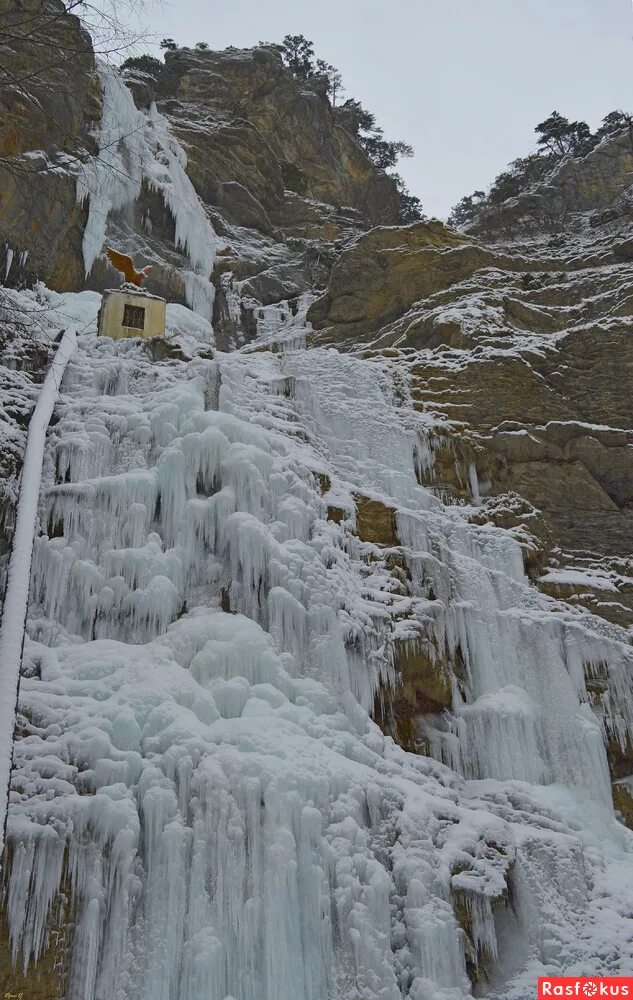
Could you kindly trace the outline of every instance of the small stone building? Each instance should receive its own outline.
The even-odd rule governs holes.
[[[153,295],[134,285],[125,284],[118,289],[104,291],[98,317],[98,334],[116,339],[135,337],[165,337],[166,300],[161,297]]]

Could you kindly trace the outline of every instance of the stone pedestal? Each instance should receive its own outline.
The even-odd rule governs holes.
[[[153,295],[134,285],[124,285],[118,289],[104,291],[98,317],[98,334],[116,339],[135,337],[165,337],[165,327],[166,299]]]

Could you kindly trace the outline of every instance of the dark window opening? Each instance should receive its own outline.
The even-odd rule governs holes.
[[[123,322],[123,326],[136,329],[143,330],[145,323],[145,307],[133,306],[127,304],[124,305]]]

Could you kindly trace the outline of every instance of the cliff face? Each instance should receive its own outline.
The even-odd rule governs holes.
[[[160,85],[161,94],[178,102],[168,108],[184,147],[192,149],[195,175],[200,178],[199,193],[212,204],[216,204],[214,184],[241,184],[246,192],[268,212],[271,222],[283,231],[289,223],[283,210],[285,189],[311,202],[315,200],[339,208],[355,208],[369,225],[398,221],[398,200],[395,186],[387,175],[373,167],[359,144],[341,127],[334,122],[327,98],[307,81],[302,84],[291,75],[274,49],[261,48],[250,50],[228,49],[220,53],[185,50],[166,54],[166,73]],[[196,142],[195,133],[208,132],[211,146],[200,149]],[[227,200],[231,212],[239,198],[234,195]],[[299,225],[301,210],[294,199],[293,204]]]
[[[273,48],[216,52],[184,50],[169,54],[161,80],[133,71],[126,77],[138,108],[149,118],[154,101],[187,156],[187,173],[223,248],[213,273],[203,277],[214,285],[216,334],[227,346],[253,336],[257,306],[295,298],[326,281],[334,247],[373,225],[398,221],[399,199],[394,182],[370,162],[360,145],[335,121],[324,93],[294,79]],[[65,53],[49,72],[36,74],[30,91],[16,104],[10,91],[4,93],[13,110],[6,112],[2,233],[13,259],[12,283],[39,278],[57,290],[78,290],[86,284],[80,253],[87,217],[86,204],[77,202],[76,185],[83,166],[104,142],[102,161],[109,163],[113,150],[128,146],[112,173],[124,181],[135,164],[134,133],[139,124],[119,136],[98,137],[99,118],[109,119],[89,37],[82,32],[78,20],[61,14],[54,0],[42,11],[40,0],[33,0],[40,35]],[[173,212],[146,177],[132,203],[98,210],[108,213],[106,241],[155,265],[147,287],[176,301],[187,301],[186,276],[190,264],[179,240]],[[21,20],[28,31],[28,16],[10,0],[7,15],[16,26],[16,51],[11,58],[17,80],[21,63],[32,68],[42,53],[19,39]],[[118,281],[102,252],[88,267],[87,286],[99,290]],[[236,298],[234,286],[238,286],[241,314],[237,320],[229,304]],[[97,184],[108,188],[107,168]],[[71,74],[73,88],[60,85]],[[26,262],[18,255],[29,243]],[[18,127],[17,120],[28,121],[28,129]]]
[[[627,134],[604,143],[583,160],[564,162],[552,179],[485,216],[471,232],[458,235],[437,223],[372,230],[343,252],[332,269],[326,292],[309,307],[313,342],[371,356],[386,356],[406,376],[412,403],[434,425],[434,460],[421,479],[439,495],[453,503],[476,502],[473,521],[503,526],[521,538],[526,569],[541,591],[629,628],[633,622],[633,310],[631,249],[633,206],[630,190],[633,161]],[[631,745],[609,748],[614,779],[630,771],[633,753]],[[606,695],[600,680],[594,689],[597,703]],[[492,246],[481,243],[480,232],[494,238]]]
[[[100,115],[99,89],[91,40],[75,16],[67,14],[60,0],[25,0],[17,5],[15,0],[1,0],[0,10],[3,26],[2,58],[3,80],[0,90],[0,239],[12,257],[5,256],[6,282],[40,277],[61,290],[80,287],[82,281],[81,244],[85,215],[75,197],[75,176],[78,163],[95,148],[88,131]]]
[[[213,322],[219,337],[244,339],[245,331],[254,328],[253,314],[258,306],[295,298],[326,281],[333,248],[373,225],[397,221],[399,201],[393,180],[373,166],[358,143],[334,121],[325,95],[293,78],[274,49],[261,48],[252,50],[226,50],[220,53],[185,50],[167,54],[165,74],[156,90],[159,110],[164,112],[187,154],[189,175],[226,247],[215,269],[216,299]],[[237,288],[242,314],[238,326],[231,316],[226,293]],[[139,104],[154,95],[136,89]]]
[[[538,546],[541,569],[554,560],[558,570],[546,573],[540,582],[548,590],[589,602],[604,615],[628,623],[632,609],[628,567],[631,551],[633,482],[631,456],[633,349],[631,340],[633,267],[626,259],[632,224],[624,189],[611,178],[604,178],[598,209],[575,216],[565,232],[486,246],[469,234],[458,235],[433,222],[400,229],[378,229],[358,239],[334,264],[326,293],[311,305],[308,316],[315,328],[314,341],[353,350],[385,352],[408,373],[415,407],[436,418],[439,465],[431,475],[436,489],[449,491],[457,500],[473,493],[467,475],[459,477],[444,451],[452,448],[464,468],[475,469],[481,506],[510,519],[511,497],[519,495],[544,515]],[[587,158],[614,163],[619,181],[622,140],[617,138]],[[605,590],[600,593],[599,576],[583,581],[580,567],[603,565]],[[496,225],[503,230],[508,209],[501,209]],[[590,168],[582,160],[578,169],[587,174]],[[543,200],[550,198],[551,185],[545,186]],[[606,209],[618,215],[604,218]]]
[[[77,67],[83,86],[59,105],[55,77],[42,78],[31,125],[21,129],[6,100],[9,172],[0,212],[9,286],[40,276],[49,286],[1,289],[0,320],[5,380],[0,429],[10,446],[3,516],[10,511],[35,385],[59,330],[72,321],[83,331],[49,436],[20,704],[6,862],[7,921],[0,925],[1,987],[51,1000],[201,1000],[407,1000],[524,997],[533,992],[535,975],[581,968],[607,975],[630,970],[630,874],[633,772],[633,516],[633,313],[628,146],[618,137],[541,186],[486,218],[487,235],[451,231],[436,220],[399,228],[394,185],[333,120],[324,97],[293,79],[272,49],[171,53],[161,77],[94,75],[90,49]],[[118,283],[102,252],[108,242],[155,266],[147,287],[168,297],[166,342],[113,341],[95,336],[100,289]],[[56,40],[85,38],[52,2]],[[68,142],[47,128],[48,114],[66,123]],[[43,167],[26,184],[20,169],[34,160]],[[54,233],[45,206],[65,216]],[[36,209],[17,208],[17,187]]]

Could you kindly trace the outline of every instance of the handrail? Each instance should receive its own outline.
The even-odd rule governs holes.
[[[47,429],[58,397],[60,385],[67,366],[77,347],[77,335],[74,326],[64,332],[53,360],[50,365],[30,419],[21,478],[15,525],[0,632],[0,853],[3,847],[6,831],[11,771],[13,762],[14,733],[28,606],[31,565]]]

